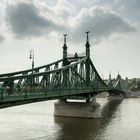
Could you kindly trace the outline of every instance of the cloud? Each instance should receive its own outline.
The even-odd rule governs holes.
[[[73,33],[76,41],[79,41],[78,37],[79,38],[82,40],[83,40],[83,37],[81,36],[80,35],[86,31],[88,31],[88,30],[92,32],[91,37],[92,38],[94,37],[97,42],[98,42],[104,38],[108,38],[112,35],[117,33],[118,34],[122,34],[131,32],[135,31],[135,27],[133,27],[133,25],[126,20],[124,19],[118,14],[110,9],[108,9],[104,7],[98,6],[97,5],[88,9],[84,8],[83,8],[79,14],[75,19],[77,23],[75,27],[75,29]]]
[[[66,18],[70,16],[70,14],[71,16],[75,7],[66,0],[58,0],[55,6],[52,8],[56,15],[62,18],[65,17]]]
[[[4,37],[0,35],[0,44],[3,40],[4,41],[5,38]]]
[[[127,15],[136,20],[139,20],[140,22],[140,19],[136,18],[139,17],[140,10],[139,5],[140,7],[140,0],[125,0],[121,1],[123,0],[119,0],[118,3],[119,10],[123,13]]]
[[[114,9],[120,13],[124,16],[128,17],[136,21],[140,19],[137,19],[138,15],[139,17],[140,10],[139,6],[140,4],[140,0],[98,0],[96,3],[96,4],[103,5],[103,6],[106,5],[110,6],[114,11]]]
[[[114,34],[122,34],[131,32],[135,31],[135,27],[132,24],[122,17],[116,12],[110,9],[105,6],[94,5],[87,9],[88,8],[82,8],[80,12],[75,16],[73,14],[73,10],[76,8],[66,0],[61,0],[51,7],[47,7],[47,5],[37,5],[34,3],[25,3],[21,2],[13,5],[13,4],[7,6],[6,11],[6,20],[9,27],[16,37],[21,39],[26,38],[35,37],[39,37],[45,35],[50,35],[55,32],[59,35],[65,33],[70,33],[73,37],[75,42],[79,43],[81,40],[85,40],[85,37],[84,32],[88,30],[92,32],[91,37],[92,39],[93,37],[96,42],[96,43],[101,41],[102,39],[106,39],[110,37]]]
[[[33,3],[18,3],[15,5],[8,5],[6,9],[6,21],[9,27],[16,36],[18,38],[22,38],[35,37],[43,35],[48,33],[48,34],[55,28],[60,28],[54,22],[49,19],[48,19],[40,14],[40,9],[36,7]]]

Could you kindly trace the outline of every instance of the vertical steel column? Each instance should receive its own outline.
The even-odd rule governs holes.
[[[67,65],[67,62],[66,64],[67,60],[67,49],[66,40],[67,34],[64,34],[64,40],[63,53],[63,66]]]
[[[35,81],[35,83],[39,84],[39,76],[36,76]],[[39,69],[34,72],[39,73]]]
[[[49,90],[50,86],[50,74],[46,74],[45,77],[46,83],[45,88],[47,89],[48,88]],[[47,66],[45,71],[48,72],[46,71],[50,71],[50,66]]]
[[[30,50],[30,55],[29,59],[33,60],[32,61],[32,71],[31,84],[31,89],[33,89],[35,82],[35,77],[33,76],[34,70],[33,72],[34,68],[34,50]]]
[[[85,46],[86,46],[86,54],[87,60],[85,66],[86,64],[86,78],[87,86],[89,86],[90,82],[90,50],[89,37],[88,38],[89,31],[85,32],[87,34],[87,38]]]
[[[64,34],[64,40],[63,53],[63,66],[66,66],[68,64],[67,61],[67,49],[66,40],[67,34]],[[67,87],[67,78],[68,80],[67,74],[67,70],[64,70],[63,73],[63,80],[64,88]]]

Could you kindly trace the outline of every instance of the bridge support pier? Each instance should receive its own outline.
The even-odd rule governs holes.
[[[114,94],[109,94],[107,98],[109,100],[121,100],[125,97],[121,94],[118,95]]]
[[[101,118],[101,113],[100,104],[98,103],[94,100],[93,100],[90,102],[69,102],[62,100],[57,101],[54,105],[54,116],[58,116],[71,117],[76,117],[91,118]]]

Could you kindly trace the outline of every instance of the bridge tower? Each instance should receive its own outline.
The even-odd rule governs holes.
[[[63,66],[66,66],[67,64],[67,45],[66,44],[67,34],[64,34],[64,39],[63,52]]]
[[[122,89],[121,77],[119,73],[118,75],[115,81],[116,81],[116,83],[114,86],[112,81],[111,78],[111,73],[109,76],[109,84],[108,82],[109,91],[108,100],[122,100],[124,97],[123,92],[120,92]],[[116,89],[116,90],[114,93],[113,90]]]
[[[100,118],[101,117],[101,113],[100,104],[98,103],[94,100],[90,100],[90,99],[85,102],[70,102],[65,99],[61,98],[63,99],[60,98],[60,100],[54,104],[54,116],[61,116],[78,117],[96,118]],[[91,63],[90,56],[90,52],[89,35],[88,37],[89,32],[90,31],[84,33],[86,33],[86,45],[85,43],[86,51],[86,59],[87,57],[85,64],[86,84],[87,88],[89,87],[90,83],[90,69]],[[64,38],[63,55],[63,66],[65,66],[69,64],[69,61],[67,59],[67,51],[66,38],[66,34],[64,34]],[[67,83],[67,73],[70,71],[64,71],[63,76],[64,88],[70,86]],[[76,90],[73,92],[77,92]],[[88,94],[87,95],[88,97]]]
[[[109,74],[109,78],[108,85],[109,89],[113,88],[113,85],[111,75],[111,71]]]
[[[86,64],[86,76],[87,86],[89,86],[90,82],[90,49],[89,38],[88,34],[91,33],[88,31],[86,32],[85,32],[87,35],[86,42],[85,47],[86,45],[86,55],[87,59]]]
[[[67,34],[63,34],[64,38],[63,52],[63,61],[62,65],[65,66],[70,64],[68,60],[67,59],[67,48],[68,48],[66,43],[67,39]],[[67,70],[63,72],[63,79],[64,87],[65,89],[68,85],[68,75],[67,77],[68,73],[68,70]]]

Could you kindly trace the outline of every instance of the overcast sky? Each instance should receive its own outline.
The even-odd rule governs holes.
[[[0,73],[4,73],[26,69],[31,68],[31,61],[29,58],[29,53],[30,49],[34,49],[35,59],[35,66],[38,66],[46,64],[62,58],[63,34],[66,33],[68,34],[67,44],[69,53],[74,53],[76,52],[81,53],[85,51],[85,31],[90,31],[91,58],[95,66],[102,78],[107,78],[110,70],[112,74],[112,77],[117,77],[118,70],[124,79],[126,77],[131,78],[136,77],[140,77],[140,7],[140,0],[0,0]]]

